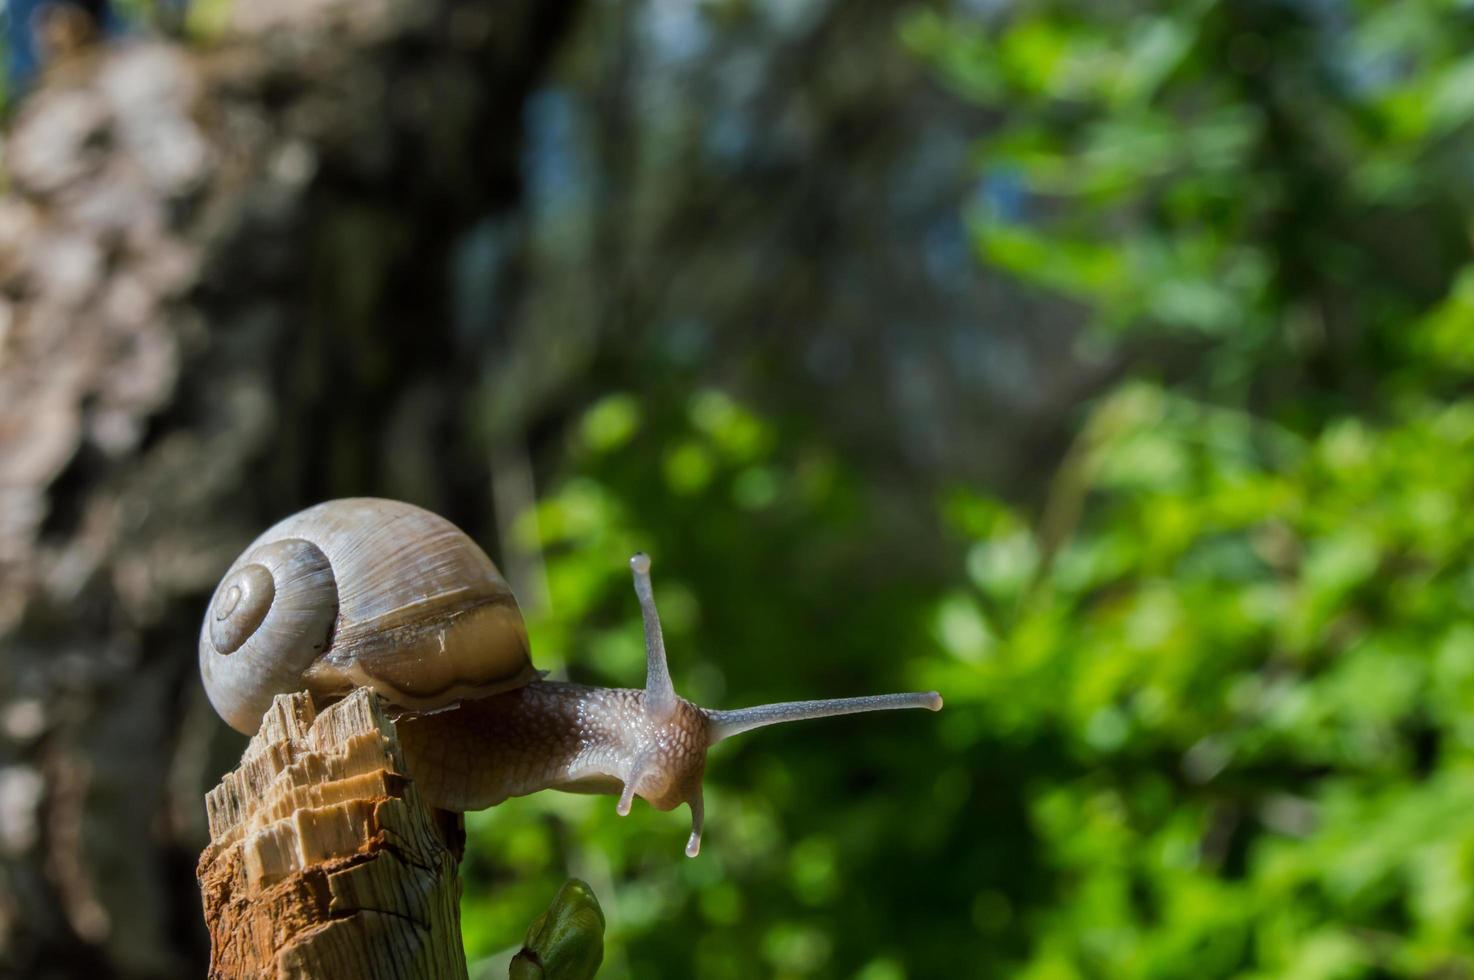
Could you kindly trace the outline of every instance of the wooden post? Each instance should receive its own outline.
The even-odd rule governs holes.
[[[459,924],[457,867],[464,839],[459,817],[429,808],[406,775],[394,727],[371,692],[362,689],[317,714],[306,693],[277,697],[240,762],[206,798],[211,841],[201,857],[197,870],[211,942],[210,977],[380,978],[440,980],[467,977]]]

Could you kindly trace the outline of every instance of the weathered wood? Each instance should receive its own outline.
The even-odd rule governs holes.
[[[210,842],[197,867],[211,943],[210,977],[342,977],[440,980],[467,975],[459,927],[457,868],[462,841],[459,823],[427,805],[407,775],[395,730],[372,693],[362,689],[318,714],[306,693],[277,697],[237,768],[207,795]]]

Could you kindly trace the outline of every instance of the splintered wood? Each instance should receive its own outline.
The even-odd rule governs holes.
[[[371,693],[362,689],[317,715],[307,694],[277,697],[237,768],[206,796],[211,843],[200,858],[198,873],[211,940],[210,977],[377,978],[465,978],[458,912],[459,823],[425,804],[406,774],[394,728]]]

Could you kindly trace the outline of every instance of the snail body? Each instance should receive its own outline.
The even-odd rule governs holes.
[[[227,572],[211,601],[199,638],[201,674],[211,702],[231,726],[252,734],[275,695],[305,690],[327,702],[365,685],[402,711],[397,726],[407,768],[430,804],[455,812],[480,809],[543,789],[619,794],[618,813],[627,814],[636,795],[664,811],[686,802],[693,818],[686,854],[698,853],[703,819],[701,783],[708,746],[745,730],[786,721],[915,706],[938,710],[943,702],[936,692],[783,703],[729,711],[702,708],[676,695],[670,679],[646,555],[630,559],[645,628],[648,675],[643,689],[603,688],[544,680],[530,660],[526,631],[511,590],[485,553],[449,521],[411,505],[371,497],[322,503],[279,522],[253,542]]]

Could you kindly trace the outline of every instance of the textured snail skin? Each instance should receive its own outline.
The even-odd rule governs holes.
[[[692,826],[685,854],[698,855],[705,816],[701,783],[708,748],[723,739],[759,727],[805,719],[908,708],[941,709],[942,700],[936,691],[782,703],[728,711],[705,709],[673,694],[652,698],[650,690],[607,688],[537,680],[526,686],[491,697],[467,701],[450,710],[426,715],[406,714],[396,723],[407,767],[431,805],[459,812],[481,809],[542,790],[620,794],[617,813],[628,814],[633,797],[639,795],[658,810],[670,810],[684,802],[690,807]]]
[[[672,717],[654,724],[645,710],[645,691],[541,681],[499,695],[465,702],[456,709],[433,714],[404,716],[396,723],[408,768],[431,804],[453,811],[477,810],[544,789],[618,794],[629,778],[639,778],[633,792],[663,811],[698,797],[710,733],[703,709],[681,699]]]

